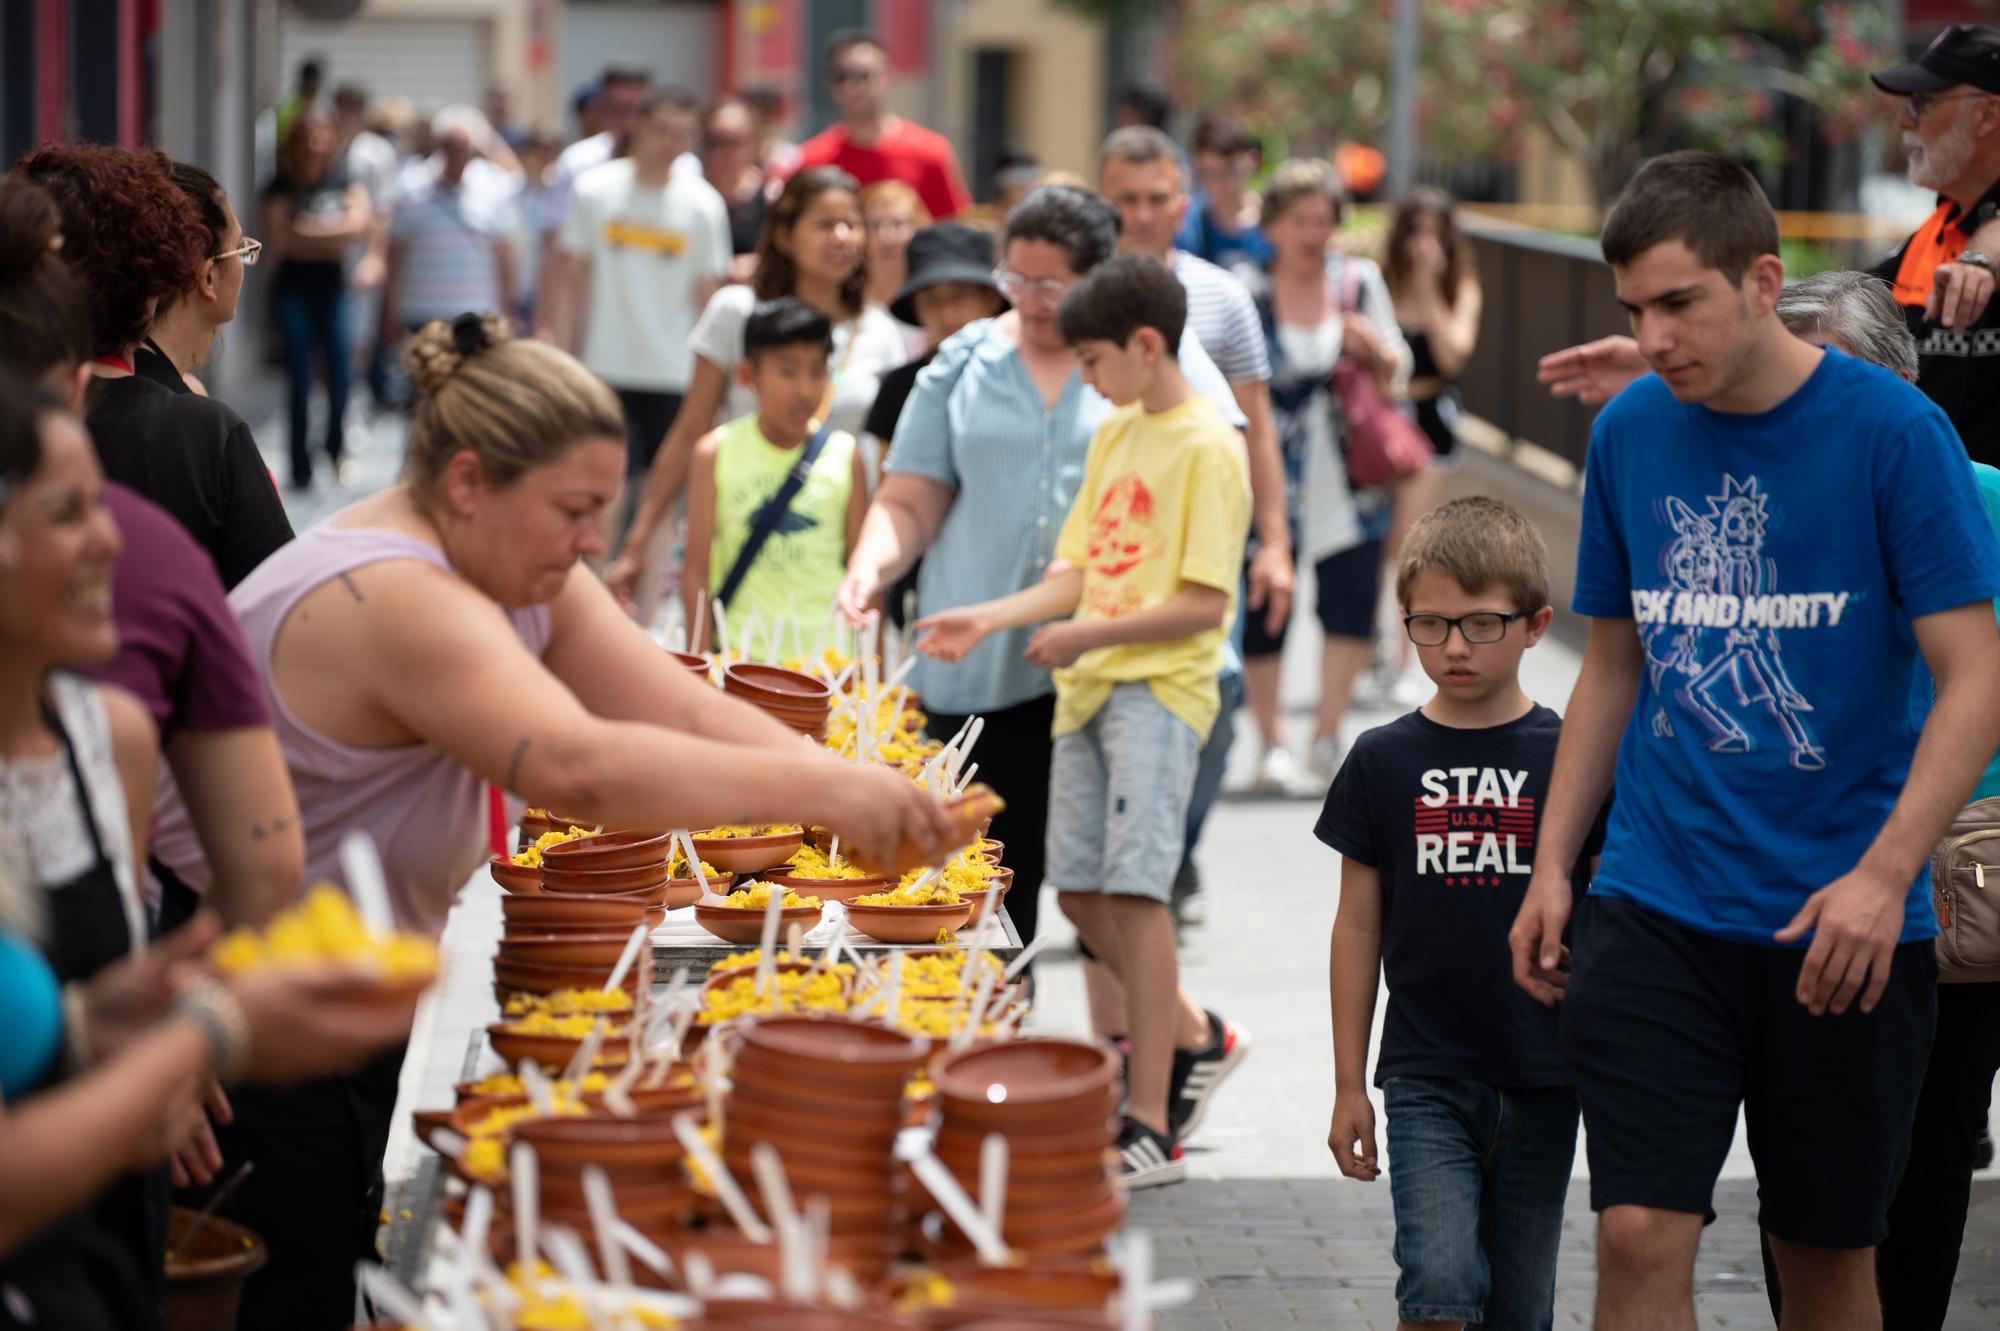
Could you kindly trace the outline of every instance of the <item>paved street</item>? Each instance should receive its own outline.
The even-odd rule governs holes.
[[[1394,1327],[1389,1190],[1341,1181],[1323,1141],[1332,1094],[1326,987],[1326,941],[1337,898],[1335,857],[1311,838],[1316,802],[1228,799],[1217,809],[1199,857],[1210,898],[1210,921],[1183,937],[1183,979],[1201,1000],[1232,1015],[1254,1034],[1254,1052],[1219,1098],[1190,1155],[1190,1182],[1140,1195],[1132,1217],[1157,1237],[1162,1273],[1191,1275],[1201,1282],[1197,1301],[1163,1320],[1167,1328]],[[464,1050],[464,1033],[492,1002],[483,976],[498,913],[488,898],[462,905],[446,938],[463,962],[432,1010],[437,1020],[413,1042],[403,1108],[444,1103]],[[1754,1180],[1740,1137],[1717,1197],[1718,1222],[1706,1234],[1696,1278],[1703,1328],[1770,1325],[1757,1253]],[[1978,1180],[1950,1328],[1959,1331],[2000,1325],[2000,1176],[1990,1170]],[[1587,1326],[1594,1279],[1593,1232],[1580,1149],[1559,1270],[1558,1324]],[[400,459],[398,429],[388,425],[355,438],[357,489],[342,493],[327,483],[293,510],[301,529],[360,491],[392,480]],[[1048,1030],[1083,1030],[1082,989],[1072,952],[1060,947],[1044,957],[1036,1025]],[[1528,691],[1542,702],[1561,708],[1578,664],[1575,650],[1553,635],[1526,658]],[[1287,667],[1287,696],[1296,726],[1308,726],[1314,664],[1306,635],[1297,635]],[[281,420],[265,409],[251,418],[279,475],[283,475]],[[1231,784],[1245,781],[1255,745],[1239,736]],[[410,1168],[406,1136],[391,1146],[391,1176]],[[1357,729],[1389,719],[1388,710],[1355,715]],[[1049,902],[1042,917],[1060,929],[1061,917]],[[1477,459],[1461,483],[1476,485]]]

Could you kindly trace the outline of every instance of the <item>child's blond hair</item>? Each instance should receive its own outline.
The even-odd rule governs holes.
[[[1428,570],[1449,576],[1469,593],[1495,586],[1506,588],[1519,612],[1532,613],[1550,603],[1546,545],[1537,529],[1512,507],[1491,497],[1476,496],[1452,500],[1423,515],[1412,526],[1402,544],[1396,579],[1397,601],[1407,610],[1411,585],[1418,574]]]

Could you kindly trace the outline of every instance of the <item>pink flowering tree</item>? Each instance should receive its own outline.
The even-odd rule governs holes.
[[[1600,201],[1613,194],[1645,155],[1676,145],[1716,148],[1776,166],[1787,146],[1773,110],[1780,93],[1812,105],[1820,132],[1836,141],[1851,136],[1881,110],[1865,72],[1889,60],[1888,26],[1880,8],[1866,0],[1419,0],[1419,119],[1425,151],[1441,161],[1513,154],[1528,127],[1538,127],[1585,165]],[[1151,11],[1170,22],[1181,93],[1201,106],[1227,105],[1282,132],[1294,152],[1323,152],[1343,138],[1380,144],[1387,135],[1394,0],[1069,0],[1118,21]]]

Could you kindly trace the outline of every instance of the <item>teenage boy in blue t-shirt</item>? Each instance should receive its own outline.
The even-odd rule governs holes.
[[[1990,602],[2000,591],[2000,545],[1985,520],[1964,452],[1942,412],[1894,374],[1793,338],[1773,314],[1784,278],[1774,214],[1745,169],[1706,154],[1676,153],[1647,163],[1604,223],[1602,247],[1652,373],[1623,391],[1597,419],[1589,454],[1574,609],[1593,620],[1582,672],[1569,703],[1529,892],[1510,936],[1516,980],[1543,1003],[1564,998],[1561,1045],[1581,1103],[1599,1232],[1597,1327],[1693,1327],[1690,1277],[1701,1230],[1741,1104],[1759,1179],[1760,1211],[1785,1288],[1784,1327],[1879,1328],[1873,1256],[1901,1168],[1934,1023],[1935,922],[1921,872],[2000,739],[2000,640]],[[1569,867],[1615,774],[1618,793],[1565,994],[1560,939],[1573,902]],[[1904,706],[1920,656],[1937,680],[1936,705],[1920,729]]]

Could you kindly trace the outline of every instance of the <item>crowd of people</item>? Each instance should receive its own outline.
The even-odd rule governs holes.
[[[1315,833],[1341,857],[1330,970],[1335,1092],[1328,1143],[1344,1175],[1381,1176],[1368,1050],[1379,985],[1389,994],[1373,1075],[1386,1106],[1403,1324],[1547,1327],[1579,1123],[1587,1129],[1604,1327],[1691,1327],[1693,1257],[1739,1109],[1749,1117],[1775,1313],[1795,1327],[1942,1326],[2000,1048],[2000,914],[1979,904],[1978,800],[2000,794],[2000,537],[1986,379],[2000,151],[2000,32],[1953,26],[1916,63],[1875,76],[1902,104],[1914,181],[1939,193],[1938,213],[1877,271],[1786,282],[1771,205],[1742,166],[1691,152],[1648,162],[1606,215],[1601,242],[1635,335],[1549,355],[1551,391],[1607,403],[1592,434],[1573,609],[1591,628],[1567,718],[1529,700],[1519,666],[1555,618],[1544,537],[1500,501],[1442,496],[1463,449],[1455,381],[1477,351],[1483,294],[1450,198],[1426,188],[1395,201],[1378,259],[1347,244],[1348,181],[1316,158],[1270,163],[1238,120],[1204,115],[1184,151],[1155,98],[1131,96],[1086,182],[1012,155],[993,182],[1005,212],[979,219],[947,140],[888,111],[887,50],[862,32],[833,39],[823,68],[839,121],[798,146],[778,141],[768,98],[699,99],[614,68],[579,100],[575,143],[458,105],[417,121],[342,85],[322,113],[318,69],[273,117],[274,168],[251,236],[213,176],[152,151],[52,142],[0,176],[0,1004],[0,1326],[156,1326],[168,1198],[199,1204],[246,1158],[258,1167],[223,1206],[269,1244],[240,1326],[345,1328],[374,1234],[409,1007],[361,1003],[341,966],[215,978],[202,963],[219,925],[264,922],[371,837],[400,927],[433,935],[487,853],[486,790],[623,828],[807,817],[863,852],[943,848],[950,823],[929,796],[888,770],[846,764],[667,663],[653,637],[664,601],[694,649],[779,650],[778,624],[838,613],[869,642],[883,616],[907,628],[915,690],[940,735],[985,717],[979,772],[1004,797],[1016,929],[1032,940],[1044,885],[1080,934],[1093,1030],[1127,1056],[1119,1168],[1129,1189],[1168,1184],[1251,1035],[1179,984],[1175,929],[1203,918],[1194,854],[1246,705],[1260,791],[1325,798]],[[350,384],[410,411],[402,480],[296,535],[247,425],[197,375],[267,246],[288,382],[290,484],[341,471]],[[1302,762],[1285,742],[1278,671],[1304,564],[1320,634],[1319,708]],[[1416,709],[1355,738],[1346,715],[1361,687]]]

